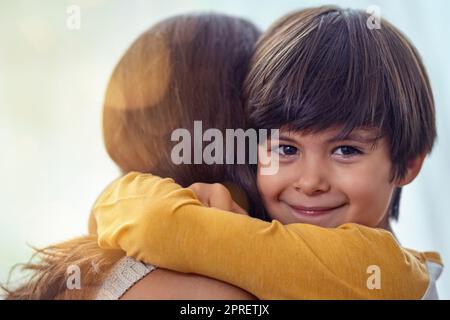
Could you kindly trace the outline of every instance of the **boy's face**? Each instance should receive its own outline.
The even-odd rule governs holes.
[[[267,210],[273,219],[279,220],[282,224],[297,223],[305,223],[329,227],[335,227],[348,222],[357,223],[372,227],[378,227],[387,213],[393,191],[398,184],[390,179],[392,165],[389,154],[389,150],[385,138],[381,138],[374,143],[374,139],[378,134],[377,130],[363,129],[354,130],[345,140],[338,140],[334,139],[339,130],[335,129],[318,133],[308,134],[280,130],[279,144],[271,148],[269,143],[268,155],[279,153],[279,168],[277,173],[272,175],[261,175],[262,164],[258,164],[257,184]]]

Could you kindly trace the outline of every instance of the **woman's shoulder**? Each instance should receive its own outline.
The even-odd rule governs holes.
[[[256,299],[254,296],[239,288],[224,282],[195,274],[188,274],[176,272],[164,269],[158,268],[144,277],[125,293],[121,299],[128,300],[247,300]]]
[[[105,278],[98,291],[95,299],[100,300],[191,300],[199,299],[200,300],[242,300],[255,299],[255,297],[242,289],[221,281],[199,275],[182,273],[160,268],[140,262],[130,257],[124,257],[116,263]]]

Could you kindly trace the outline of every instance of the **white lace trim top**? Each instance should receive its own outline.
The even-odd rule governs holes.
[[[110,271],[108,275],[103,282],[94,300],[117,300],[121,298],[133,285],[155,269],[157,268],[152,265],[148,265],[138,261],[130,257],[124,257],[118,261]]]

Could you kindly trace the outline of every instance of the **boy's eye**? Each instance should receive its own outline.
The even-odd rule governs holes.
[[[340,147],[336,148],[334,152],[339,155],[346,157],[349,157],[357,155],[364,153],[363,152],[356,148],[351,146],[338,146]]]
[[[281,155],[282,156],[291,156],[296,155],[298,150],[296,147],[288,145],[280,145],[273,150],[273,151]]]

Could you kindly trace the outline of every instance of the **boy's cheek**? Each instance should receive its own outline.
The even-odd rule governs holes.
[[[390,167],[382,165],[377,165],[377,163],[366,163],[358,167],[350,167],[339,170],[335,170],[337,174],[333,176],[333,182],[335,186],[348,192],[357,192],[369,193],[376,192],[380,188],[384,188],[389,187]]]
[[[362,224],[373,227],[377,226],[383,218],[387,212],[390,200],[390,196],[393,190],[388,184],[367,183],[367,180],[366,183],[358,183],[351,186],[351,190],[347,189],[346,195],[349,200],[351,213],[349,218],[353,221]]]
[[[283,176],[282,171],[280,171],[274,175],[258,175],[257,180],[257,184],[258,190],[265,204],[267,209],[269,209],[268,207],[278,202],[281,194],[288,186],[290,181],[288,177]]]
[[[272,175],[258,175],[257,179],[257,183],[258,189],[260,193],[263,198],[272,198],[276,192],[277,188],[277,184],[278,180]]]

